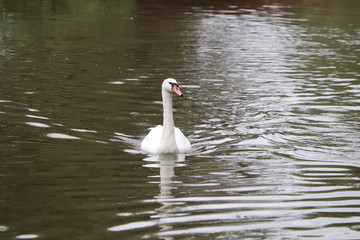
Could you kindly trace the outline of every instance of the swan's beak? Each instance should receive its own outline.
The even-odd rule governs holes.
[[[175,83],[172,87],[172,91],[178,95],[178,96],[183,97],[183,95],[181,91],[180,90],[179,86],[176,84]]]

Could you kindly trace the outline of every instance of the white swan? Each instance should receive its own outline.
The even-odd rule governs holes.
[[[189,153],[191,149],[191,145],[189,141],[180,130],[181,129],[175,127],[174,123],[172,105],[172,92],[176,93],[179,96],[183,96],[179,88],[179,86],[176,80],[171,78],[163,80],[162,87],[163,113],[163,126],[159,125],[152,129],[148,134],[143,140],[141,144],[141,148],[142,150],[152,154],[184,154]]]

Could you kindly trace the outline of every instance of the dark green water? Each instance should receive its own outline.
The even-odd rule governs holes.
[[[335,1],[129,1],[94,0],[80,1],[1,0],[0,8],[0,239],[266,239],[360,239],[360,4],[358,0]],[[162,123],[162,112],[160,88],[162,80],[168,77],[176,77],[186,97],[174,99],[175,123],[192,142],[193,150],[189,155],[167,157],[149,156],[139,150],[140,141],[152,127]]]

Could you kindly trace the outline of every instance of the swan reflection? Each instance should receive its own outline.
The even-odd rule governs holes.
[[[154,219],[152,220],[133,222],[119,225],[108,228],[108,231],[116,232],[130,230],[139,229],[147,227],[151,227],[158,226],[162,232],[167,231],[173,228],[173,221],[171,218],[175,216],[179,216],[179,213],[174,214],[173,210],[175,206],[179,204],[179,202],[174,202],[172,190],[177,188],[173,185],[181,183],[181,182],[173,180],[175,173],[175,167],[184,166],[185,155],[175,155],[167,154],[165,155],[157,155],[149,156],[143,160],[147,163],[143,165],[143,167],[156,168],[160,168],[160,178],[159,185],[160,189],[159,194],[154,196],[157,202],[160,203],[160,207],[157,208],[151,211],[153,215],[149,218]],[[158,237],[165,240],[171,240],[174,238],[170,236]],[[132,213],[124,213],[120,216],[132,216]],[[152,200],[149,201],[153,202]]]
[[[178,203],[168,200],[174,198],[172,194],[172,190],[176,189],[175,184],[179,183],[179,181],[174,181],[173,179],[175,175],[175,167],[184,166],[186,165],[183,163],[185,159],[185,155],[167,154],[161,154],[163,155],[152,156],[145,159],[144,160],[151,163],[144,165],[144,167],[155,167],[160,168],[160,181],[159,183],[160,191],[159,195],[153,197],[159,200],[157,201],[162,205],[154,211],[158,214],[152,217],[160,219],[159,226],[161,231],[167,231],[173,228],[171,223],[166,223],[166,221],[161,221],[161,219],[165,219],[174,216],[172,210]],[[169,240],[174,239],[171,237],[166,237],[161,239]]]

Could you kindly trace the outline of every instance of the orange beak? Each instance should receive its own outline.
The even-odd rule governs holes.
[[[179,87],[179,86],[174,84],[172,87],[172,91],[178,95],[179,96],[183,97],[183,95]]]

